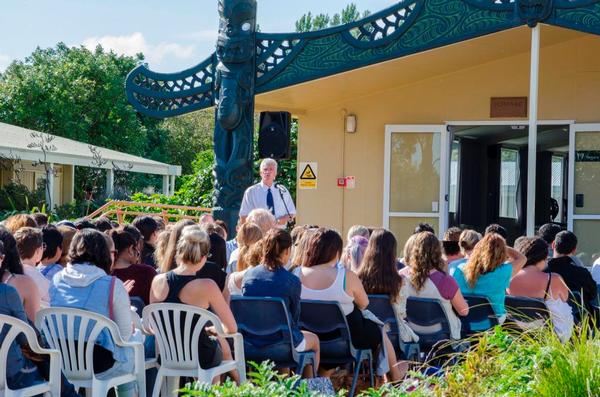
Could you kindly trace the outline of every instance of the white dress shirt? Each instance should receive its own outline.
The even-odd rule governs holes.
[[[296,215],[296,209],[289,191],[284,187],[280,185],[276,187],[274,183],[270,188],[261,181],[261,182],[251,186],[245,191],[242,202],[239,215],[246,217],[253,209],[260,208],[269,209],[267,205],[267,195],[269,188],[273,195],[275,218],[278,219],[288,215],[288,211],[291,216]]]

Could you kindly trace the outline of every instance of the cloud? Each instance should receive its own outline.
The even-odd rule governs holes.
[[[3,72],[9,65],[14,59],[13,57],[4,54],[0,54],[0,72]]]
[[[87,49],[94,50],[99,43],[103,48],[112,50],[116,53],[132,56],[140,52],[144,54],[146,59],[150,64],[159,63],[166,57],[174,57],[180,59],[189,59],[194,55],[195,45],[183,45],[175,43],[162,42],[157,44],[149,44],[141,32],[136,32],[130,35],[116,36],[88,37],[82,43]]]
[[[216,30],[201,30],[197,31],[183,34],[177,36],[183,39],[196,41],[199,42],[209,42],[213,43],[217,41],[218,31]]]

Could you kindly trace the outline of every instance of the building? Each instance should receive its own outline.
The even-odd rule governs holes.
[[[291,111],[299,121],[298,161],[318,163],[317,189],[298,189],[298,223],[327,225],[345,231],[353,224],[380,225],[391,229],[402,245],[417,222],[428,222],[441,232],[454,225],[479,229],[494,221],[508,228],[511,240],[522,234],[533,234],[541,224],[554,220],[577,233],[581,250],[586,263],[600,255],[600,245],[596,236],[600,230],[600,0],[405,0],[355,23],[315,32],[280,34],[256,33],[256,111]],[[337,180],[351,175],[355,188],[339,187]],[[202,77],[211,73],[211,57],[202,65]],[[215,105],[204,90],[204,103],[195,108]]]
[[[19,173],[20,182],[31,190],[38,186],[40,181],[46,179],[46,167],[39,162],[45,162],[48,168],[53,170],[54,177],[50,179],[49,189],[51,196],[47,198],[47,202],[51,202],[53,206],[71,202],[74,197],[74,166],[102,168],[107,170],[106,191],[109,197],[114,190],[114,171],[118,170],[159,175],[163,175],[163,194],[174,194],[175,176],[181,174],[181,167],[150,160],[120,152],[87,144],[69,139],[39,132],[0,122],[0,156],[3,160],[0,169],[0,182],[4,185],[15,180],[15,172]],[[43,141],[53,149],[47,151],[45,161],[43,152],[38,146]],[[94,158],[94,151],[99,154],[101,158]]]

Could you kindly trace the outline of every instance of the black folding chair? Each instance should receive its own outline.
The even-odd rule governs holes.
[[[355,391],[361,363],[367,360],[370,376],[371,387],[374,387],[373,360],[371,350],[367,349],[356,349],[352,342],[349,328],[343,311],[339,303],[328,301],[323,301],[301,300],[301,308],[300,327],[321,336],[327,334],[327,338],[320,338],[320,363],[337,365],[350,364],[354,365],[353,378],[349,396],[353,396]]]
[[[287,308],[282,298],[250,297],[232,296],[230,306],[236,320],[239,332],[244,336],[244,350],[246,360],[259,363],[269,360],[274,362],[276,368],[294,368],[296,373],[301,374],[306,365],[312,364],[314,376],[316,376],[316,360],[315,351],[297,352],[293,344],[290,320]]]
[[[387,333],[398,357],[404,356],[406,359],[415,361],[419,359],[420,352],[419,343],[409,343],[403,342],[400,337],[398,327],[398,318],[388,295],[369,295],[369,304],[367,308],[369,310],[383,322],[387,325],[389,329]]]

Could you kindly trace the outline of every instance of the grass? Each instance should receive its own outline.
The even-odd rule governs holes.
[[[460,396],[470,397],[495,396],[585,397],[600,396],[600,335],[592,333],[587,326],[578,326],[575,331],[573,338],[563,345],[549,327],[516,334],[499,327],[480,335],[469,350],[456,356],[457,364],[447,365],[440,376],[426,377],[416,372],[411,374],[411,379],[398,385],[386,385],[378,389],[371,389],[361,392],[360,397],[421,397]],[[304,386],[296,387],[298,378],[283,377],[274,373],[269,365],[263,364],[255,368],[247,384],[239,386],[229,382],[219,386],[208,386],[183,389],[183,395],[203,397],[250,396],[317,396]]]

